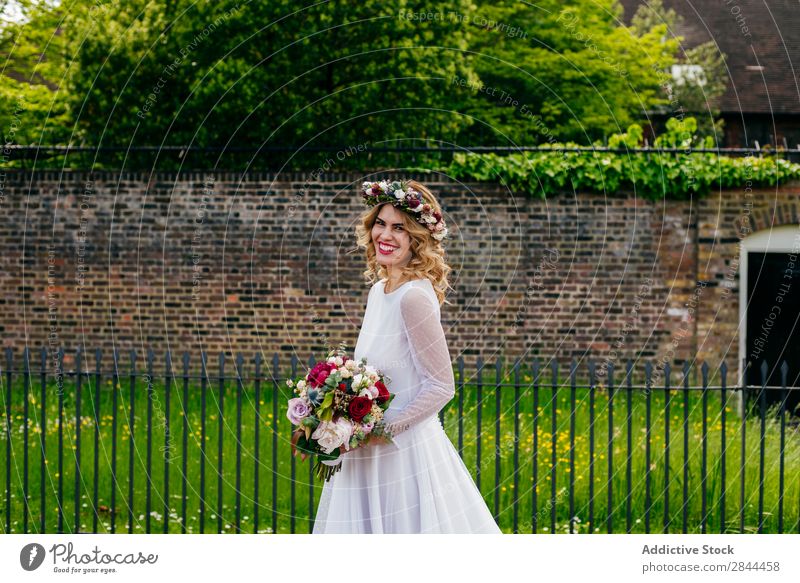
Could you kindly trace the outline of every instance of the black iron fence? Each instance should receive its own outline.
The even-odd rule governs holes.
[[[461,357],[456,364],[456,396],[438,416],[498,522],[505,532],[800,532],[800,445],[797,414],[798,388],[787,386],[790,365],[780,363],[781,386],[767,386],[769,365],[761,362],[761,387],[729,382],[725,364],[712,372],[705,363],[699,369],[701,383],[689,382],[696,370],[687,362],[680,371],[648,362],[636,368],[630,361],[618,372],[612,362],[581,364],[516,360],[506,366],[499,358],[490,367],[481,359],[468,372]],[[7,348],[0,376],[2,382],[3,532],[311,532],[321,484],[315,481],[311,464],[290,456],[291,423],[285,418],[286,378],[296,378],[300,362],[295,355],[290,359],[217,355],[212,366],[206,355],[156,358],[151,350],[145,355],[77,351],[69,366],[64,365],[64,351],[15,354]]]

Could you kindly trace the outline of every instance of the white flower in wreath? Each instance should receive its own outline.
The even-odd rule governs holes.
[[[362,190],[366,190],[365,191],[372,188],[372,183],[370,182],[366,182],[366,181],[362,183]]]
[[[394,191],[394,195],[397,200],[402,200],[405,198],[405,194],[403,190],[402,189],[398,189]]]
[[[388,183],[384,180],[379,183],[379,187],[384,193],[388,193],[390,189],[390,187]]]

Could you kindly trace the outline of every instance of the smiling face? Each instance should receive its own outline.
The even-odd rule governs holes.
[[[372,242],[375,248],[377,263],[387,268],[391,268],[403,266],[409,262],[412,256],[410,245],[411,240],[403,221],[403,211],[398,210],[391,204],[386,203],[382,206],[372,228]]]

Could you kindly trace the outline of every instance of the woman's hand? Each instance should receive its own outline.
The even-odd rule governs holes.
[[[371,434],[368,440],[366,446],[371,444],[375,445],[384,444],[389,444],[393,441],[384,434]]]

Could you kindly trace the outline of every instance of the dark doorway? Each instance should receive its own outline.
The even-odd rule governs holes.
[[[782,382],[780,367],[784,359],[788,365],[787,387],[800,387],[800,256],[777,252],[750,252],[748,256],[746,360],[751,363],[747,376],[748,385],[758,387],[762,386],[761,361],[767,362],[767,386],[781,386]],[[788,410],[800,414],[797,408],[800,403],[800,391],[789,391],[786,405]],[[781,390],[766,391],[767,406],[781,402]]]

